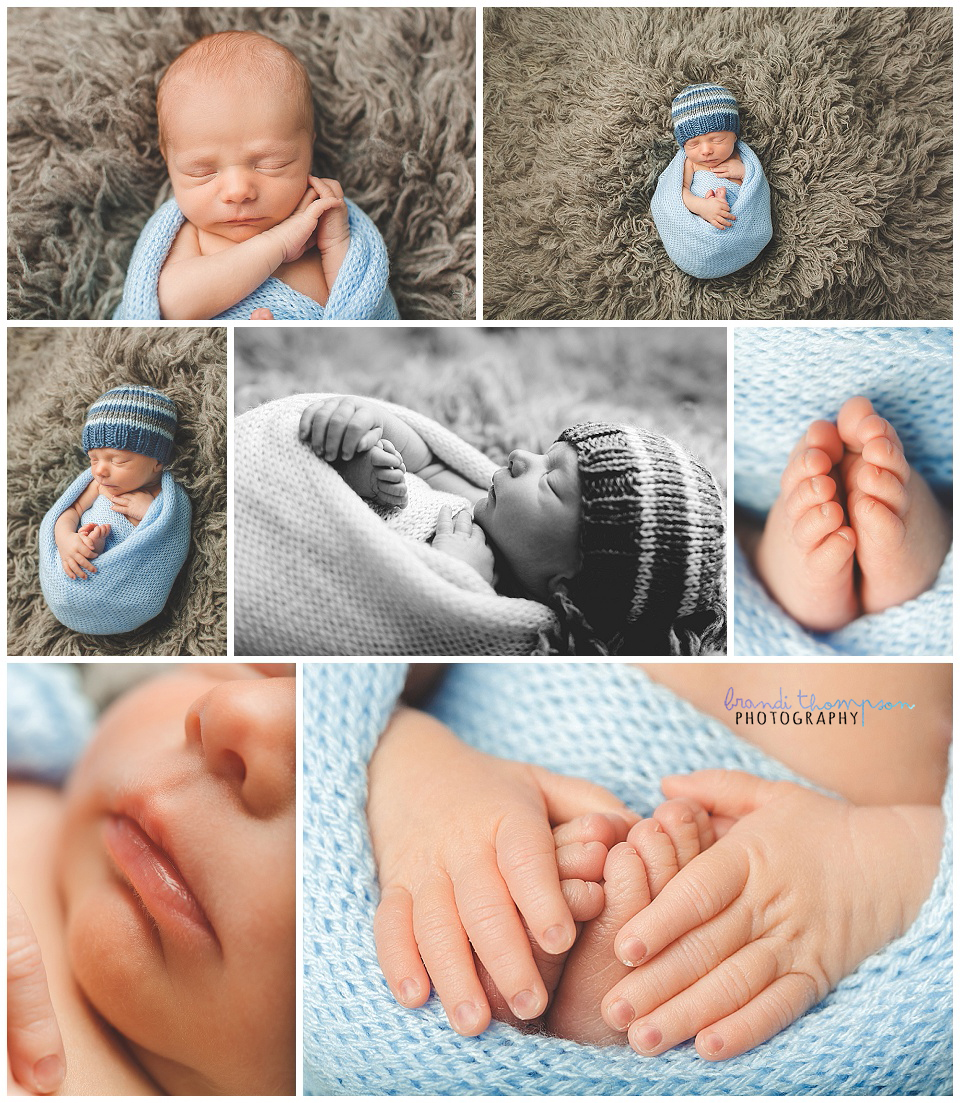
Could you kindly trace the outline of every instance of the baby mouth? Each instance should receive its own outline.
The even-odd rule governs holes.
[[[108,851],[123,878],[127,881],[161,931],[179,934],[216,938],[208,919],[175,863],[132,818],[124,815],[110,815],[104,824],[103,833]]]

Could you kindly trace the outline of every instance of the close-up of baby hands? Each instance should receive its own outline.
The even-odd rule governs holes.
[[[712,770],[663,780],[664,793],[697,799],[726,833],[715,844],[676,873],[657,896],[622,927],[615,941],[616,956],[630,971],[603,998],[602,1013],[607,1025],[626,1034],[630,1044],[641,1056],[655,1056],[692,1037],[701,1056],[714,1061],[736,1056],[766,1041],[818,1002],[866,957],[908,929],[928,894],[936,872],[943,822],[939,808],[922,806],[859,807],[788,782],[768,782],[737,771]],[[804,847],[797,847],[797,831],[803,831]]]
[[[545,954],[565,954],[577,938],[576,921],[562,889],[553,827],[593,811],[613,814],[631,825],[636,819],[622,803],[597,784],[553,774],[536,766],[496,758],[471,748],[430,717],[405,708],[397,712],[379,743],[369,768],[368,818],[382,895],[373,925],[380,967],[395,998],[406,1007],[420,1007],[429,997],[432,985],[455,1031],[466,1036],[480,1034],[489,1024],[492,1011],[475,965],[475,953],[514,1017],[526,1021],[540,1017],[548,1006],[548,992],[531,948],[531,937]]]
[[[332,463],[338,459],[348,461],[356,455],[370,450],[382,438],[384,429],[382,412],[375,405],[362,403],[350,397],[334,396],[307,406],[302,413],[299,425],[299,439],[310,447],[318,457]]]

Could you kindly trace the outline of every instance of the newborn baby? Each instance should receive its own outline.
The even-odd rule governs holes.
[[[680,149],[659,178],[650,208],[663,244],[670,258],[685,272],[698,278],[712,278],[727,275],[752,262],[772,238],[769,188],[757,155],[740,138],[740,116],[737,102],[729,90],[718,84],[689,85],[672,100],[671,112],[674,134]]]
[[[61,513],[54,524],[54,534],[63,569],[69,579],[84,581],[98,570],[91,562],[109,547],[116,545],[138,526],[161,493],[161,475],[172,457],[177,419],[175,404],[163,394],[149,387],[123,386],[104,393],[90,408],[82,434],[82,446],[88,457],[93,478],[77,499]]]
[[[62,791],[29,782],[8,781],[8,883],[24,907],[38,938],[67,1059],[63,1095],[197,1094],[293,1094],[295,1087],[295,908],[295,683],[292,677],[264,677],[256,668],[213,663],[187,666],[144,681],[114,702],[101,717],[93,738]]]
[[[318,456],[335,465],[348,484],[362,496],[392,507],[403,507],[405,472],[417,473],[432,489],[455,494],[472,504],[472,511],[441,507],[432,536],[433,549],[466,561],[500,594],[533,599],[552,607],[573,644],[571,653],[690,653],[725,640],[723,503],[711,474],[674,441],[630,427],[590,423],[566,429],[544,456],[516,449],[488,486],[480,487],[437,460],[421,436],[404,420],[367,399],[337,396],[306,407],[300,422],[300,437]]]
[[[846,400],[834,422],[814,421],[794,448],[781,479],[781,493],[769,513],[754,554],[758,575],[783,608],[807,629],[819,632],[835,631],[862,614],[876,613],[915,598],[933,585],[951,544],[951,521],[923,477],[909,466],[895,428],[875,412],[869,398],[856,396]]]
[[[158,137],[176,201],[158,210],[140,237],[125,287],[120,317],[145,317],[140,305],[156,293],[162,318],[209,320],[240,306],[240,313],[227,316],[261,319],[276,317],[324,317],[308,308],[326,307],[357,233],[371,253],[367,266],[380,285],[362,317],[397,317],[386,283],[386,257],[382,240],[368,218],[346,202],[339,182],[311,175],[314,129],[312,89],[305,68],[287,48],[253,31],[228,31],[204,37],[183,51],[166,70],[157,90]],[[351,317],[349,297],[361,283],[361,269],[355,268],[336,316]]]
[[[706,84],[688,87],[673,100],[671,112],[676,139],[686,155],[683,177],[682,200],[687,209],[721,230],[736,221],[730,210],[730,205],[739,193],[736,187],[701,186],[696,195],[692,189],[695,173],[700,172],[731,181],[731,185],[742,184],[745,172],[744,164],[737,152],[740,124],[738,106],[733,96],[723,86]]]

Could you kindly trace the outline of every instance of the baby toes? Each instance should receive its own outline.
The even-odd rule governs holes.
[[[790,497],[802,481],[815,477],[828,475],[834,465],[829,454],[824,449],[805,447],[795,452],[786,465],[780,481],[781,490],[786,497]]]
[[[829,475],[824,474],[804,479],[798,483],[785,502],[785,510],[788,517],[794,524],[805,514],[812,509],[830,501],[835,498],[837,489],[835,480]]]
[[[812,552],[826,537],[841,527],[844,517],[842,508],[836,501],[828,501],[801,514],[793,526],[793,538],[798,547],[805,553]]]
[[[863,396],[854,396],[844,402],[838,414],[837,421],[837,426],[839,434],[843,443],[849,451],[857,453],[861,451],[865,438],[861,437],[858,431],[865,418],[874,414],[873,406],[869,399]]]

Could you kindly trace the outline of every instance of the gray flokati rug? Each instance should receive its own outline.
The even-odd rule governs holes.
[[[950,8],[661,8],[486,9],[484,51],[484,314],[489,318],[606,319],[949,318],[952,313],[952,17]],[[739,97],[743,136],[759,156],[772,188],[775,238],[754,263],[730,277],[700,282],[674,268],[663,250],[648,210],[656,179],[677,149],[670,127],[670,98],[690,82],[723,82]]]
[[[317,117],[315,168],[323,175],[339,178],[348,194],[373,218],[386,239],[391,265],[391,285],[403,318],[450,319],[475,316],[475,14],[473,9],[424,9],[8,8],[8,312],[15,319],[93,319],[110,317],[119,299],[126,266],[138,233],[163,194],[166,177],[157,142],[154,96],[159,74],[181,49],[205,33],[233,28],[261,30],[293,50],[311,73]]]

